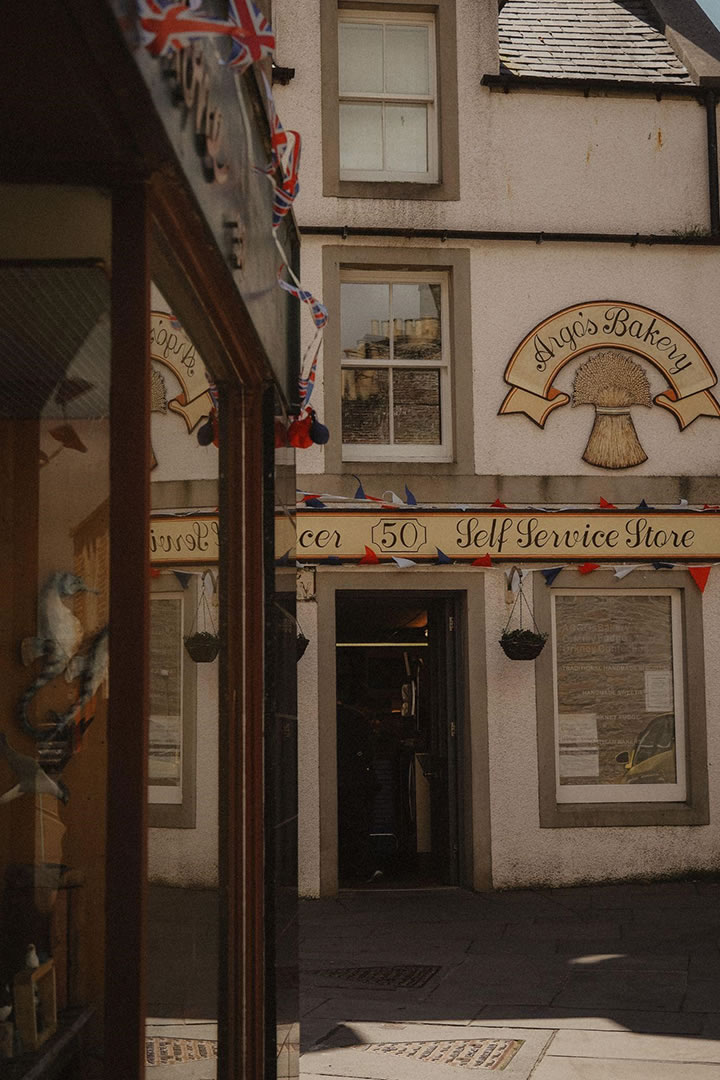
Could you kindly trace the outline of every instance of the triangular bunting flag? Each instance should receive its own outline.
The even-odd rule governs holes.
[[[358,500],[362,500],[366,499],[366,495],[361,481],[357,474],[352,474],[358,483],[358,487],[355,493],[354,498]]]
[[[437,553],[437,557],[436,562],[441,565],[446,564],[452,564],[452,559],[445,554],[440,548],[436,548]]]
[[[599,506],[602,508],[613,508],[613,509],[617,508],[616,505],[608,501],[601,497],[599,501]]]
[[[702,509],[705,510],[715,510],[720,509],[720,505],[710,504],[704,503]]]
[[[390,557],[396,565],[401,568],[406,568],[418,565],[415,561],[406,558],[395,556]]]
[[[156,578],[160,577],[163,571],[158,568],[151,566],[150,571],[150,578]]]
[[[417,501],[415,496],[409,489],[407,485],[405,485],[405,489],[406,503],[409,505],[417,505]]]
[[[192,576],[191,574],[175,570],[174,572],[177,579],[183,589],[187,589],[189,585]]]
[[[619,565],[613,567],[615,579],[621,580],[637,569],[638,569],[640,564],[635,564],[627,566]]]
[[[653,561],[652,564],[655,570],[660,570],[673,569],[675,565],[674,563],[662,561]]]
[[[704,591],[710,572],[712,566],[696,566],[687,568],[702,594]]]
[[[513,593],[517,593],[519,591],[521,579],[518,569],[514,568],[510,571],[506,571],[505,574],[507,585],[507,589]]]
[[[378,564],[380,561],[376,553],[369,547],[365,544],[365,555],[359,560],[359,564]]]
[[[649,505],[648,505],[644,497],[635,509],[638,510],[651,510],[655,508]]]
[[[688,500],[682,497],[677,505],[680,507],[687,507],[688,505]]]
[[[390,502],[395,506],[401,506],[405,505],[400,497],[396,493],[391,490],[386,490],[388,491],[383,492],[383,499]],[[387,498],[389,495],[389,499]]]
[[[546,586],[551,586],[554,581],[562,570],[564,567],[554,567],[556,568],[543,569],[541,572],[545,580]]]
[[[342,560],[337,556],[333,555],[327,557],[326,563],[333,565],[342,565]]]
[[[600,567],[600,564],[595,563],[591,562],[587,562],[576,567],[581,574],[588,574],[596,570]]]
[[[287,566],[291,564],[291,549],[288,549],[282,556],[278,557],[275,561],[275,566]]]
[[[470,562],[472,566],[482,566],[489,567],[493,566],[491,558],[489,554],[486,554]]]
[[[307,498],[304,500],[306,507],[317,508],[326,508],[326,504],[317,498]]]
[[[494,508],[500,508],[507,509],[507,507],[498,497],[494,502],[489,505]]]

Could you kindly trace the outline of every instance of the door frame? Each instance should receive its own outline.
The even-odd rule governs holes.
[[[298,616],[302,627],[314,637],[315,648],[309,648],[299,670],[302,707],[300,711],[300,740],[306,751],[300,753],[300,855],[304,896],[332,896],[338,893],[338,827],[336,713],[336,592],[371,593],[437,594],[455,598],[459,615],[456,642],[458,682],[463,696],[463,722],[458,742],[459,836],[459,885],[480,891],[491,888],[491,854],[484,610],[485,606],[485,573],[454,569],[417,567],[412,573],[383,566],[343,569],[316,567],[312,573],[314,585],[298,590]]]

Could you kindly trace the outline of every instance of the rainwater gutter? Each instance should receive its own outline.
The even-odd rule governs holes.
[[[444,229],[393,227],[338,226],[306,225],[300,227],[300,234],[310,236],[336,236],[345,239],[352,237],[374,237],[441,240],[520,241],[537,243],[550,242],[609,243],[655,246],[720,246],[720,231],[714,235],[617,233],[589,232],[561,232],[493,230]]]

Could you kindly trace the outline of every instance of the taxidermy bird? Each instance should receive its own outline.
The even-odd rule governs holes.
[[[70,680],[80,677],[79,697],[63,714],[56,716],[56,727],[47,734],[46,738],[57,738],[67,731],[81,714],[86,705],[90,702],[108,675],[109,649],[109,629],[106,625],[95,635],[86,653],[73,657],[67,668],[67,675]],[[83,734],[92,721],[92,718],[86,722],[80,734]]]
[[[33,970],[38,968],[40,964],[39,958],[36,949],[35,945],[31,943],[27,947],[25,958],[25,968]]]
[[[36,738],[41,734],[29,721],[27,711],[29,703],[41,688],[65,671],[80,645],[83,634],[82,624],[62,601],[80,592],[95,592],[77,575],[67,572],[56,572],[46,583],[39,598],[38,636],[25,639],[21,645],[22,660],[26,665],[42,656],[45,662],[42,672],[21,697],[18,707],[20,723],[26,733]]]
[[[61,779],[54,780],[47,774],[36,760],[13,749],[10,745],[4,732],[0,732],[0,750],[6,758],[18,782],[15,786],[0,796],[0,804],[7,803],[24,794],[49,794],[65,804],[69,801],[69,791]]]

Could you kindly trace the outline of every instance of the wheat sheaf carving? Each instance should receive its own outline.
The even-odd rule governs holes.
[[[576,371],[573,387],[572,407],[589,403],[595,407],[596,418],[582,458],[589,464],[610,469],[622,469],[640,464],[648,459],[639,441],[629,408],[636,405],[652,406],[650,387],[645,371],[628,354],[616,349],[598,350]]]

